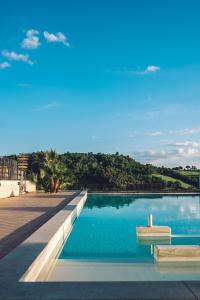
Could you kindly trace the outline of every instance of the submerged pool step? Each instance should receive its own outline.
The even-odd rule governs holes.
[[[156,245],[154,249],[154,257],[157,262],[200,262],[200,246],[196,245],[167,245],[169,246],[163,245]]]
[[[136,234],[138,238],[150,238],[154,239],[159,238],[170,238],[171,236],[171,228],[168,226],[153,226],[153,215],[151,214],[149,214],[148,219],[148,226],[137,226],[136,229]]]
[[[168,238],[171,237],[171,228],[167,226],[137,226],[136,229],[136,233],[138,237],[142,237],[143,238],[147,237],[147,238],[151,237],[153,238],[160,237],[164,237]]]

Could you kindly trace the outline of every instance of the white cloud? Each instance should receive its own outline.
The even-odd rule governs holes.
[[[177,136],[188,135],[199,134],[200,132],[200,127],[195,127],[197,128],[188,128],[175,130],[163,131],[155,131],[149,132],[135,131],[129,132],[129,133],[128,137],[131,138],[136,136],[150,136],[154,137],[163,136],[173,136],[173,135]],[[200,143],[191,141],[185,141],[183,142],[171,142],[166,145],[171,146],[189,146],[196,147],[200,146]],[[130,116],[128,114],[120,115],[118,113],[117,117],[126,117]],[[160,111],[160,113],[164,113],[164,109],[163,111]]]
[[[54,33],[50,33],[46,31],[44,32],[43,32],[45,39],[49,42],[59,42],[63,44],[67,47],[70,47],[70,45],[68,41],[66,36],[62,33],[60,32],[53,34]]]
[[[185,135],[189,134],[188,135],[199,133],[200,133],[200,127],[195,127],[197,128],[186,128],[178,130],[171,130],[170,129],[169,134],[174,134]]]
[[[151,163],[157,165],[172,165],[170,166],[183,165],[190,164],[194,165],[199,164],[200,160],[200,148],[196,147],[197,146],[193,147],[190,145],[191,146],[176,147],[175,149],[167,150],[154,150],[139,151],[133,152],[133,158],[143,163]],[[195,158],[195,163],[194,161]]]
[[[38,35],[39,33],[37,30],[31,29],[27,31],[26,34],[27,37],[30,37],[34,35]]]
[[[188,147],[184,147],[182,148],[178,148],[176,154],[179,158],[180,156],[183,157],[194,157],[198,155],[200,155],[200,154],[199,150],[195,147],[196,148]]]
[[[11,60],[16,61],[21,61],[29,64],[31,65],[34,63],[30,60],[29,59],[29,55],[27,54],[17,54],[16,52],[12,51],[10,52],[6,50],[4,50],[3,52],[2,50],[2,55],[7,58],[7,59],[13,61]]]
[[[168,158],[168,153],[165,151],[164,150],[158,151],[151,149],[150,150],[142,151],[137,151],[133,153],[134,158],[137,160],[144,162],[151,162],[160,159],[164,159]]]
[[[160,67],[158,66],[150,65],[152,66],[147,66],[147,67],[144,72],[145,74],[150,73],[154,73],[160,70]]]
[[[111,72],[119,75],[144,75],[152,73],[156,73],[156,72],[160,71],[160,67],[159,66],[152,65],[148,66],[143,70],[121,70],[113,71]]]
[[[168,144],[168,146],[177,147],[189,147],[187,146],[196,147],[200,147],[200,143],[191,141],[186,141],[184,142],[173,142]]]
[[[135,130],[128,133],[128,135],[129,138],[135,138],[137,136],[142,136],[157,137],[162,135],[164,134],[160,131],[147,132],[143,132]]]
[[[44,105],[42,105],[33,109],[32,111],[43,111],[50,110],[54,108],[60,107],[61,104],[59,102],[55,101],[53,102],[51,102]]]
[[[5,69],[11,67],[11,64],[6,61],[5,61],[1,63],[0,64],[0,70]]]
[[[164,132],[162,132],[162,134],[169,135],[180,135],[178,136],[185,135],[191,135],[200,133],[200,127],[196,127],[192,128],[186,128],[175,130],[171,130]],[[191,142],[187,142],[185,143],[189,143]]]
[[[130,118],[139,119],[137,120],[145,119],[150,120],[156,117],[161,115],[162,114],[167,114],[171,112],[170,110],[166,109],[162,109],[160,110],[155,110],[144,112],[141,115],[138,111],[132,112],[126,112],[118,113],[114,114],[114,117],[125,118]]]
[[[152,73],[156,73],[156,72],[160,71],[160,67],[159,66],[151,65],[149,66],[147,66],[145,70],[138,71],[134,71],[135,74],[138,75],[144,75]]]
[[[137,110],[130,112],[131,111],[123,112],[116,113],[112,116],[120,118],[132,118],[140,121],[143,120],[151,120],[157,118],[164,117],[168,117],[169,119],[169,114],[171,115],[176,113],[180,111],[181,109],[180,105],[176,104],[174,104],[172,105],[164,106],[157,109],[151,110],[145,112],[140,110]]]
[[[162,135],[162,132],[160,131],[153,131],[155,132],[150,132],[146,133],[147,136],[151,136],[154,137]]]
[[[27,49],[35,49],[39,47],[40,46],[39,37],[38,38],[39,32],[37,30],[31,29],[26,32],[26,39],[25,37],[21,44],[21,47]]]

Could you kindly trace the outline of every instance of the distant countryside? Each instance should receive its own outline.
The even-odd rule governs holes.
[[[92,191],[152,191],[164,191],[168,192],[173,191],[194,191],[199,189],[199,181],[200,171],[194,166],[181,166],[173,168],[159,167],[149,164],[143,164],[136,161],[132,158],[118,153],[113,154],[93,153],[69,153],[59,154],[52,150],[48,151],[35,152],[29,155],[29,161],[27,175],[28,179],[36,183],[38,189],[48,192],[55,192],[66,189],[82,189],[86,188]],[[15,154],[9,157],[15,159]]]

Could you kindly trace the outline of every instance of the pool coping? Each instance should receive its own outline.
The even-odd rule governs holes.
[[[33,281],[37,276],[36,272],[38,265],[43,264],[43,259],[46,260],[46,254],[45,250],[50,240],[52,245],[56,240],[59,246],[63,242],[73,223],[66,223],[66,217],[71,216],[69,220],[71,220],[80,213],[87,196],[87,191],[82,191],[79,195],[74,198],[69,204],[46,223],[21,244],[12,251],[0,261],[0,300],[32,300],[47,299],[51,300],[90,299],[132,299],[149,300],[154,299],[187,300],[200,299],[200,281],[147,282],[56,282],[39,282]],[[24,281],[19,281],[21,277]]]
[[[87,191],[82,191],[74,198],[60,211],[57,214],[41,227],[26,240],[25,239],[25,244],[35,242],[36,237],[42,235],[45,230],[49,232],[54,230],[54,226],[51,226],[55,223],[58,223],[58,228],[55,233],[53,231],[51,236],[46,240],[47,244],[37,257],[32,263],[27,270],[20,279],[20,281],[28,282],[32,282],[37,281],[38,277],[50,260],[54,259],[57,254],[64,243],[65,240],[69,234],[76,219],[79,215],[84,205],[87,198]],[[59,221],[61,220],[62,224],[60,226]],[[62,220],[64,216],[64,221]]]
[[[124,191],[116,192],[104,192],[96,191],[98,192],[92,191],[88,191],[88,194],[106,195],[166,195],[171,196],[169,195],[188,196],[200,196],[200,191],[198,192],[166,192],[122,192]]]

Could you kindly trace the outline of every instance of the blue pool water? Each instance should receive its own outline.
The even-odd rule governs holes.
[[[66,241],[59,258],[62,259],[106,261],[118,261],[149,262],[153,261],[152,248],[150,245],[157,242],[147,241],[138,241],[136,235],[136,226],[141,225],[147,225],[148,214],[153,213],[153,221],[154,225],[166,225],[171,227],[172,231],[172,236],[171,240],[159,241],[156,243],[174,244],[200,244],[200,196],[189,196],[153,195],[149,196],[127,195],[104,195],[90,194],[78,219],[76,220],[71,233]]]

